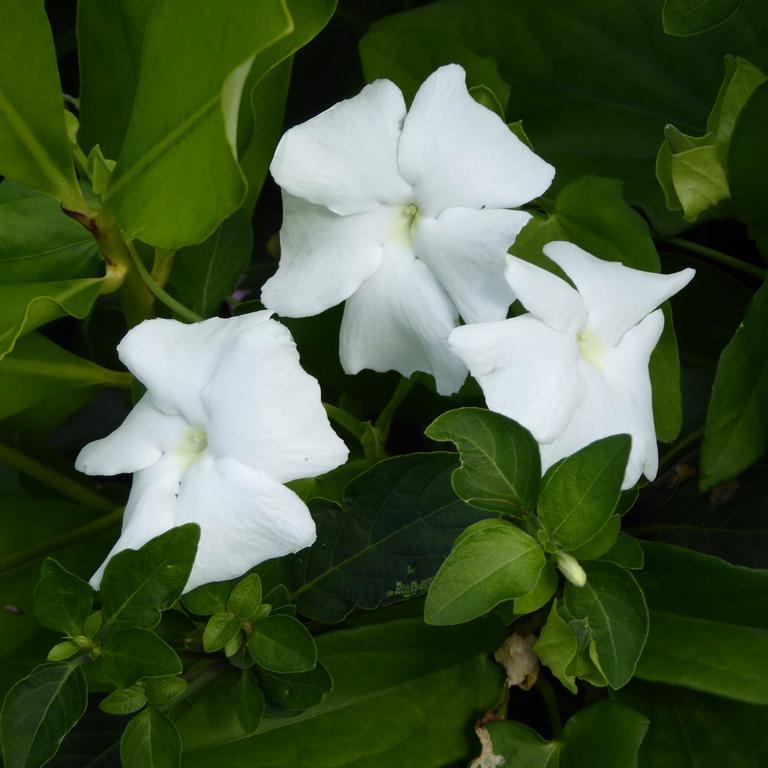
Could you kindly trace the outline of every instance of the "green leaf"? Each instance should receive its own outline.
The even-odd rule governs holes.
[[[556,592],[559,582],[558,572],[551,562],[548,562],[542,570],[535,587],[528,593],[514,600],[514,612],[519,615],[522,615],[534,612],[545,605]]]
[[[626,570],[612,563],[601,561],[583,563],[587,576],[586,586],[579,588],[567,582],[565,589],[564,601],[566,608],[575,618],[587,621],[592,634],[596,656],[594,660],[612,688],[617,689],[626,684],[633,675],[648,636],[648,611],[642,591],[634,577]]]
[[[621,519],[619,515],[614,515],[609,518],[598,532],[584,544],[569,553],[578,560],[591,560],[599,558],[611,549],[617,540],[621,530]]]
[[[600,559],[610,562],[630,570],[638,570],[643,568],[644,564],[644,552],[640,541],[624,533],[620,533],[615,542],[608,551],[601,555]]]
[[[294,714],[302,712],[321,703],[333,687],[333,681],[328,670],[319,660],[314,670],[300,673],[274,673],[264,670],[260,670],[259,675],[264,692],[270,700],[278,705],[286,712]]]
[[[93,590],[89,584],[64,568],[55,559],[47,558],[41,566],[41,578],[35,590],[34,606],[36,615],[43,625],[55,631],[73,635],[81,635],[83,626],[91,610],[93,602]]]
[[[256,6],[248,0],[233,0],[224,8],[203,0],[166,0],[150,18],[144,36],[139,77],[131,115],[117,164],[104,198],[129,239],[140,236],[143,241],[159,247],[175,248],[203,241],[243,203],[247,186],[236,160],[237,118],[243,86],[256,54],[272,46],[291,31],[292,23],[284,2],[277,0]],[[181,61],[186,88],[177,88]]]
[[[80,81],[80,127],[79,138],[86,151],[98,143],[107,157],[114,158],[119,155],[132,110],[138,79],[144,35],[149,17],[157,4],[157,0],[111,0],[108,4],[97,0],[80,0],[78,5],[77,28]]]
[[[764,197],[764,180],[768,171],[767,147],[768,143],[768,82],[764,82],[754,92],[741,113],[733,131],[728,162],[729,177],[734,201],[739,212],[749,228],[750,235],[756,242],[763,256],[768,257],[768,230],[763,203]]]
[[[160,620],[161,611],[166,610],[178,599],[188,579],[196,553],[200,532],[197,524],[187,524],[172,529],[153,539],[137,550],[129,549],[119,552],[107,564],[101,584],[101,595],[105,627],[117,629],[128,627],[153,628]]]
[[[462,408],[442,414],[424,432],[431,439],[441,442],[451,441],[458,447],[461,457],[461,465],[452,475],[452,483],[457,495],[478,508],[499,514],[516,514],[532,508],[535,502],[541,475],[541,469],[538,444],[526,429],[503,415],[477,408]]]
[[[227,604],[227,609],[241,619],[246,620],[253,618],[255,616],[262,604],[262,583],[258,573],[253,573],[248,575],[235,586],[230,595]]]
[[[21,3],[14,0],[0,0],[0,14],[7,29],[13,29],[13,35],[6,40],[0,52],[0,175],[19,181],[54,197],[69,207],[85,206],[75,175],[68,136],[66,131],[64,108],[53,41],[42,0]]]
[[[165,677],[152,678],[145,681],[144,686],[148,700],[152,706],[160,706],[170,701],[178,696],[185,691],[188,685],[187,681],[183,678],[176,676],[163,676]]]
[[[334,690],[318,705],[299,716],[264,719],[257,734],[246,738],[233,712],[231,686],[236,674],[224,675],[206,688],[176,720],[185,744],[185,768],[266,768],[302,764],[310,744],[313,768],[346,768],[369,765],[421,768],[428,765],[451,765],[469,758],[471,731],[466,725],[498,702],[503,690],[500,669],[487,657],[504,639],[499,621],[483,621],[473,625],[447,629],[429,628],[418,619],[382,623],[326,633],[318,636],[319,651],[334,680]]]
[[[217,314],[222,301],[232,293],[238,280],[246,270],[250,261],[253,244],[253,233],[250,220],[241,210],[222,223],[208,239],[199,244],[183,248],[176,253],[169,283],[180,300],[191,309],[204,317],[208,317]]]
[[[240,678],[234,687],[233,694],[233,705],[236,716],[245,733],[249,735],[255,732],[258,728],[264,713],[265,707],[264,695],[252,673],[247,670],[241,670]]]
[[[83,715],[87,705],[87,684],[81,668],[74,664],[45,664],[38,667],[13,687],[4,700],[0,717],[0,737],[5,768],[37,768],[52,758],[64,737]]]
[[[535,587],[546,561],[542,549],[532,537],[514,525],[505,521],[482,521],[475,530],[470,529],[456,545],[444,562],[430,586],[425,605],[424,619],[428,624],[443,625],[463,623],[486,613],[503,601],[526,595]]]
[[[142,678],[160,677],[176,675],[182,673],[182,664],[176,652],[158,636],[149,630],[135,627],[108,633],[102,649],[103,670],[105,675],[119,688],[126,688]]]
[[[548,470],[543,480],[538,502],[537,513],[552,539],[555,547],[570,551],[584,545],[598,533],[614,512],[618,501],[631,445],[631,438],[627,435],[615,435],[597,441],[562,460]]]
[[[123,768],[178,768],[181,764],[181,741],[175,726],[166,715],[156,709],[147,709],[135,717],[128,723],[120,743],[120,757]]]
[[[258,622],[254,627],[248,641],[248,648],[252,657],[260,667],[273,672],[303,672],[313,669],[317,662],[317,650],[314,640],[304,625],[296,619],[287,615],[272,615]]]
[[[665,544],[644,541],[645,567],[637,575],[645,593],[650,611],[651,627],[648,643],[638,666],[637,675],[645,680],[674,684],[755,704],[768,704],[768,608],[764,600],[755,597],[766,593],[768,586],[768,571],[732,566],[717,558]]]
[[[701,455],[701,487],[704,491],[716,484],[734,477],[761,457],[768,449],[768,335],[764,332],[768,324],[768,282],[756,293],[739,328],[721,356],[713,386]]]
[[[190,613],[200,616],[205,616],[226,611],[227,600],[233,588],[233,581],[222,581],[202,585],[183,595],[182,604]]]
[[[99,703],[99,709],[107,714],[118,715],[125,715],[134,713],[144,707],[147,702],[147,698],[144,686],[135,684],[128,687],[119,689],[111,692]]]
[[[727,22],[739,9],[745,0],[665,0],[663,10],[663,21],[664,31],[668,34],[678,36],[697,35],[715,28]]]
[[[239,634],[241,627],[241,621],[232,613],[224,612],[212,615],[205,627],[203,635],[203,644],[205,651],[210,653],[222,649]]]
[[[567,669],[576,656],[578,649],[578,641],[568,624],[558,611],[556,599],[552,605],[546,622],[533,649],[544,665],[548,667],[554,676],[573,694],[577,694],[577,688],[575,682],[575,676],[568,673]]]
[[[455,497],[449,477],[457,465],[456,455],[440,452],[395,457],[380,462],[353,481],[347,488],[344,509],[326,502],[314,501],[311,506],[318,527],[318,538],[311,548],[300,551],[292,559],[291,586],[300,614],[325,623],[339,622],[355,607],[369,609],[415,597],[425,592],[430,579],[437,571],[459,533],[484,515]]]

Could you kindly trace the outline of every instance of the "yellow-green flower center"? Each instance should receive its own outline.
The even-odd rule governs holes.
[[[607,349],[600,335],[592,328],[586,327],[577,334],[577,340],[581,356],[599,370],[602,370],[603,362]]]
[[[201,428],[190,427],[184,434],[173,452],[174,457],[181,463],[184,469],[192,465],[205,451],[208,445],[208,440],[207,433]]]
[[[393,213],[390,236],[392,241],[396,244],[410,246],[412,243],[414,230],[417,225],[420,214],[418,206],[414,203],[411,203],[395,209]]]

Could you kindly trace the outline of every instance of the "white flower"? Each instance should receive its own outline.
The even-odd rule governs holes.
[[[283,191],[284,218],[281,233],[281,261],[277,273],[263,286],[263,305],[285,316],[302,317],[317,314],[347,299],[340,334],[340,356],[345,372],[397,370],[406,377],[417,370],[433,373],[441,394],[459,390],[467,369],[447,348],[447,338],[461,315],[467,323],[503,319],[514,297],[503,277],[505,252],[530,217],[524,212],[504,209],[518,207],[545,192],[555,170],[526,147],[494,113],[477,103],[466,90],[464,69],[454,64],[437,69],[421,86],[407,115],[402,93],[390,80],[377,80],[360,92],[283,135],[270,169]]]
[[[304,502],[282,483],[324,473],[346,462],[347,447],[331,428],[321,402],[319,384],[300,367],[298,354],[289,332],[264,311],[229,319],[215,318],[191,325],[163,319],[146,321],[130,331],[118,346],[118,355],[148,390],[115,432],[84,447],[76,462],[77,469],[88,474],[111,475],[134,472],[133,484],[124,515],[122,535],[107,559],[124,548],[136,548],[174,526],[192,522],[201,525],[200,545],[186,590],[204,583],[236,577],[260,562],[308,547],[315,539],[315,525]],[[96,588],[100,582],[106,561],[91,580]]]
[[[632,445],[623,485],[625,489],[634,485],[643,473],[652,480],[659,468],[648,362],[663,329],[664,315],[656,307],[683,288],[693,278],[694,270],[688,269],[669,275],[646,272],[596,258],[570,242],[550,242],[543,252],[569,276],[577,290],[556,275],[510,255],[505,276],[528,313],[508,320],[461,327],[452,332],[449,343],[481,385],[489,408],[515,419],[529,430],[540,444],[543,469],[600,438],[621,433],[631,434]]]

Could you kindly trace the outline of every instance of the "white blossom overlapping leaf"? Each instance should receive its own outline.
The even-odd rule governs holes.
[[[121,360],[148,389],[117,431],[84,447],[77,460],[77,469],[88,474],[135,473],[120,538],[107,559],[124,548],[137,548],[171,527],[191,522],[201,525],[201,539],[187,590],[204,583],[234,578],[264,560],[297,551],[315,542],[315,525],[303,500],[282,484],[291,480],[319,475],[345,463],[348,451],[330,426],[322,404],[318,382],[301,369],[298,353],[288,330],[265,311],[228,319],[215,318],[191,325],[163,319],[146,321],[129,332],[117,348]],[[91,580],[98,588],[106,561]]]
[[[277,149],[270,170],[283,191],[284,217],[281,233],[281,258],[278,272],[263,286],[263,305],[285,316],[302,317],[317,314],[347,299],[340,337],[340,358],[346,372],[396,370],[407,376],[417,370],[434,374],[440,393],[456,392],[466,376],[466,366],[448,350],[447,337],[462,316],[467,323],[504,319],[515,296],[503,278],[505,253],[530,216],[512,209],[542,194],[550,184],[555,170],[524,145],[496,114],[477,103],[468,93],[463,68],[451,64],[434,72],[420,88],[408,112],[401,91],[391,81],[379,80],[365,87],[362,92],[285,133]]]
[[[528,313],[508,320],[459,327],[450,334],[450,347],[463,359],[482,388],[489,408],[516,420],[530,431],[539,442],[544,469],[600,438],[625,432],[633,438],[623,488],[633,487],[642,474],[653,480],[658,469],[658,453],[653,416],[649,360],[663,329],[664,317],[659,305],[683,288],[692,278],[695,270],[687,269],[668,275],[646,272],[596,258],[570,242],[550,242],[543,252],[569,276],[576,288],[550,272],[509,255],[505,276]]]

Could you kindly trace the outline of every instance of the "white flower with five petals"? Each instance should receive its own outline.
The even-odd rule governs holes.
[[[198,523],[202,531],[197,556],[186,589],[238,576],[264,560],[294,552],[312,544],[316,536],[314,523],[304,502],[282,483],[327,472],[347,461],[347,447],[331,428],[322,405],[318,382],[301,369],[297,351],[289,332],[265,311],[228,319],[215,318],[191,325],[163,319],[147,320],[129,332],[117,348],[121,360],[148,389],[120,427],[105,438],[84,446],[75,467],[86,474],[111,475],[134,472],[130,496],[125,510],[121,537],[91,582],[97,588],[109,557],[126,548],[137,548],[159,534],[183,523]]]
[[[390,80],[379,80],[365,87],[362,92],[285,133],[277,149],[270,170],[283,191],[284,216],[281,234],[281,258],[278,271],[262,288],[263,305],[285,316],[302,317],[316,314],[346,300],[340,336],[340,358],[346,373],[356,373],[365,368],[381,371],[393,369],[406,376],[418,370],[434,374],[440,393],[458,391],[466,375],[465,365],[448,350],[447,339],[460,314],[467,323],[504,319],[514,296],[503,278],[505,253],[530,215],[513,209],[542,194],[550,184],[555,170],[526,147],[494,113],[477,103],[466,90],[464,69],[454,64],[437,69],[421,86],[407,114],[403,94]]]
[[[663,331],[664,317],[658,306],[684,287],[692,278],[695,270],[687,269],[668,275],[646,272],[596,258],[570,242],[550,242],[543,252],[569,276],[576,288],[550,272],[510,255],[505,276],[528,313],[508,320],[461,327],[452,332],[449,343],[481,385],[489,408],[512,418],[527,428],[539,442],[544,469],[600,438],[622,433],[630,434],[633,442],[622,488],[632,487],[643,474],[653,480],[659,467],[648,360]]]

